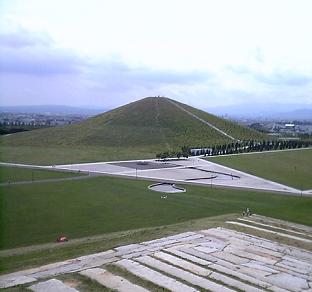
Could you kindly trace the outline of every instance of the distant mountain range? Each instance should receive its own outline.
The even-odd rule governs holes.
[[[267,118],[289,120],[312,120],[312,104],[286,104],[272,103],[270,104],[248,104],[225,106],[201,109],[207,112],[211,113],[215,115],[227,118],[258,118],[265,119]],[[31,113],[54,114],[62,114],[66,115],[73,114],[92,116],[100,114],[109,111],[109,108],[93,108],[76,107],[60,105],[34,105],[30,106],[24,105],[26,106],[0,106],[0,112],[19,113]]]
[[[225,106],[210,108],[206,108],[205,110],[216,115],[225,117],[244,118],[270,118],[277,119],[300,120],[312,120],[312,104],[288,104],[273,103],[269,104],[249,104],[237,105]]]
[[[31,113],[52,114],[63,114],[67,115],[72,114],[77,114],[82,115],[93,116],[107,111],[110,109],[93,109],[89,108],[75,107],[59,105],[34,105],[30,106],[24,105],[26,106],[0,106],[0,113],[6,112],[13,113]]]

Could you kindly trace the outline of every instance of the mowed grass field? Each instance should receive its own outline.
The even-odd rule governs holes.
[[[10,182],[10,183],[22,181],[41,180],[47,179],[62,178],[66,178],[84,175],[82,173],[64,172],[48,170],[34,169],[5,166],[0,166],[0,183],[6,183]]]
[[[256,153],[228,156],[209,157],[208,160],[239,170],[261,177],[300,189],[305,190],[312,189],[312,147],[311,149],[307,149],[284,151]]]
[[[312,198],[296,197],[248,191],[210,188],[186,185],[187,193],[170,194],[166,200],[160,198],[161,194],[147,189],[150,182],[107,177],[98,177],[85,180],[23,185],[13,185],[1,187],[1,240],[0,245],[2,250],[36,244],[53,243],[59,235],[66,234],[70,239],[120,231],[179,223],[194,219],[232,213],[239,213],[248,206],[255,213],[305,224],[312,225]]]
[[[90,146],[72,145],[74,146],[46,146],[42,145],[32,146],[8,146],[0,145],[0,152],[1,162],[22,163],[27,164],[46,165],[59,164],[80,163],[89,162],[112,161],[119,160],[142,159],[155,158],[155,154],[163,151],[163,148],[159,146],[148,147],[144,146],[132,147],[128,147],[124,146],[120,147]]]

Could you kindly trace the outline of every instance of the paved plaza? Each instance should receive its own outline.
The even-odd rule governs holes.
[[[195,232],[186,232],[154,240],[117,247],[106,251],[36,268],[0,276],[0,288],[22,285],[34,291],[79,291],[79,287],[63,280],[62,275],[78,274],[84,279],[90,279],[105,287],[119,291],[153,291],[153,287],[164,288],[170,291],[312,291],[312,252],[295,247],[301,242],[312,244],[312,228],[310,227],[256,215],[252,215],[227,222],[225,227],[212,228]],[[274,233],[276,240],[272,241],[262,237],[252,235],[252,230],[261,230],[265,234]],[[292,246],[279,243],[280,238],[288,239],[292,241]],[[231,226],[239,226],[243,224],[245,233],[233,230]],[[133,280],[133,276],[140,278],[139,282]]]
[[[296,194],[301,196],[301,191],[294,188],[290,187],[258,177],[202,159],[195,157],[190,157],[192,158],[169,161],[145,160],[145,162],[139,161],[129,161],[107,162],[90,163],[63,165],[58,165],[54,168],[65,170],[86,172],[92,174],[112,175],[121,177],[136,178],[151,180],[159,182],[180,183],[189,183],[199,185],[252,189]],[[304,195],[310,195],[307,191]]]

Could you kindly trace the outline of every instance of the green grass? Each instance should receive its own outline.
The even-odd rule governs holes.
[[[0,183],[13,182],[23,181],[40,180],[46,179],[63,178],[78,176],[84,175],[80,173],[64,172],[58,171],[44,170],[24,168],[4,166],[0,166]]]
[[[153,227],[110,233],[103,234],[99,235],[71,240],[65,244],[59,244],[55,243],[43,245],[38,245],[22,248],[7,250],[0,252],[0,273],[7,273],[15,270],[19,270],[68,259],[103,251],[119,246],[151,240],[183,232],[205,229],[224,225],[223,222],[227,220],[232,220],[237,218],[237,214],[230,214],[221,216],[197,219],[175,224]]]
[[[0,161],[36,163],[44,164],[108,160],[146,158],[154,158],[156,153],[167,151],[174,151],[181,150],[181,146],[185,145],[204,146],[231,142],[231,140],[212,128],[192,117],[171,103],[165,98],[146,98],[124,106],[87,120],[78,124],[66,126],[41,129],[0,137]],[[262,136],[261,134],[224,120],[220,123],[225,123],[229,131],[233,131],[233,135],[242,130],[245,137],[253,138]],[[209,114],[210,122],[217,123],[220,119]],[[200,115],[205,113],[199,110]]]
[[[303,150],[260,153],[254,153],[246,155],[221,156],[215,157],[209,157],[208,160],[236,169],[244,171],[254,175],[259,176],[274,181],[300,189],[312,189],[312,149],[303,149]]]
[[[153,147],[112,147],[90,146],[56,146],[52,147],[38,146],[0,146],[0,153],[1,161],[5,162],[24,163],[28,164],[49,165],[56,164],[79,163],[87,162],[108,161],[119,160],[140,159],[155,158],[155,153],[162,151],[162,148]]]
[[[66,234],[70,239],[106,233],[178,223],[200,218],[240,212],[248,206],[253,212],[305,224],[312,225],[312,217],[311,213],[312,203],[312,198],[302,198],[265,193],[225,189],[212,189],[205,187],[187,186],[187,193],[169,195],[167,200],[160,200],[160,194],[147,189],[149,182],[105,177],[100,177],[87,180],[29,185],[14,185],[2,187],[1,204],[1,249],[5,249],[43,243],[54,242],[60,234]]]
[[[254,139],[258,140],[267,139],[267,135],[264,134],[249,128],[242,126],[236,123],[216,116],[195,108],[179,102],[175,102],[190,112],[194,114],[212,124],[223,131],[232,136],[236,139],[245,140]],[[207,146],[209,145],[204,145]]]

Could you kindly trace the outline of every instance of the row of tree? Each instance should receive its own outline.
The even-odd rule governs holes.
[[[227,144],[219,145],[215,145],[206,147],[196,148],[192,151],[193,148],[189,148],[189,153],[194,156],[203,155],[213,156],[216,155],[233,154],[237,153],[258,152],[276,150],[292,149],[310,147],[312,146],[312,140],[287,140],[283,141],[279,140],[265,141],[246,140],[244,141],[239,141]]]
[[[168,151],[161,153],[156,154],[156,159],[160,159],[164,160],[168,158],[175,158],[180,159],[181,157],[186,158],[188,158],[191,152],[190,153],[190,148],[187,146],[182,146],[181,149],[181,151],[174,151],[170,152]]]

